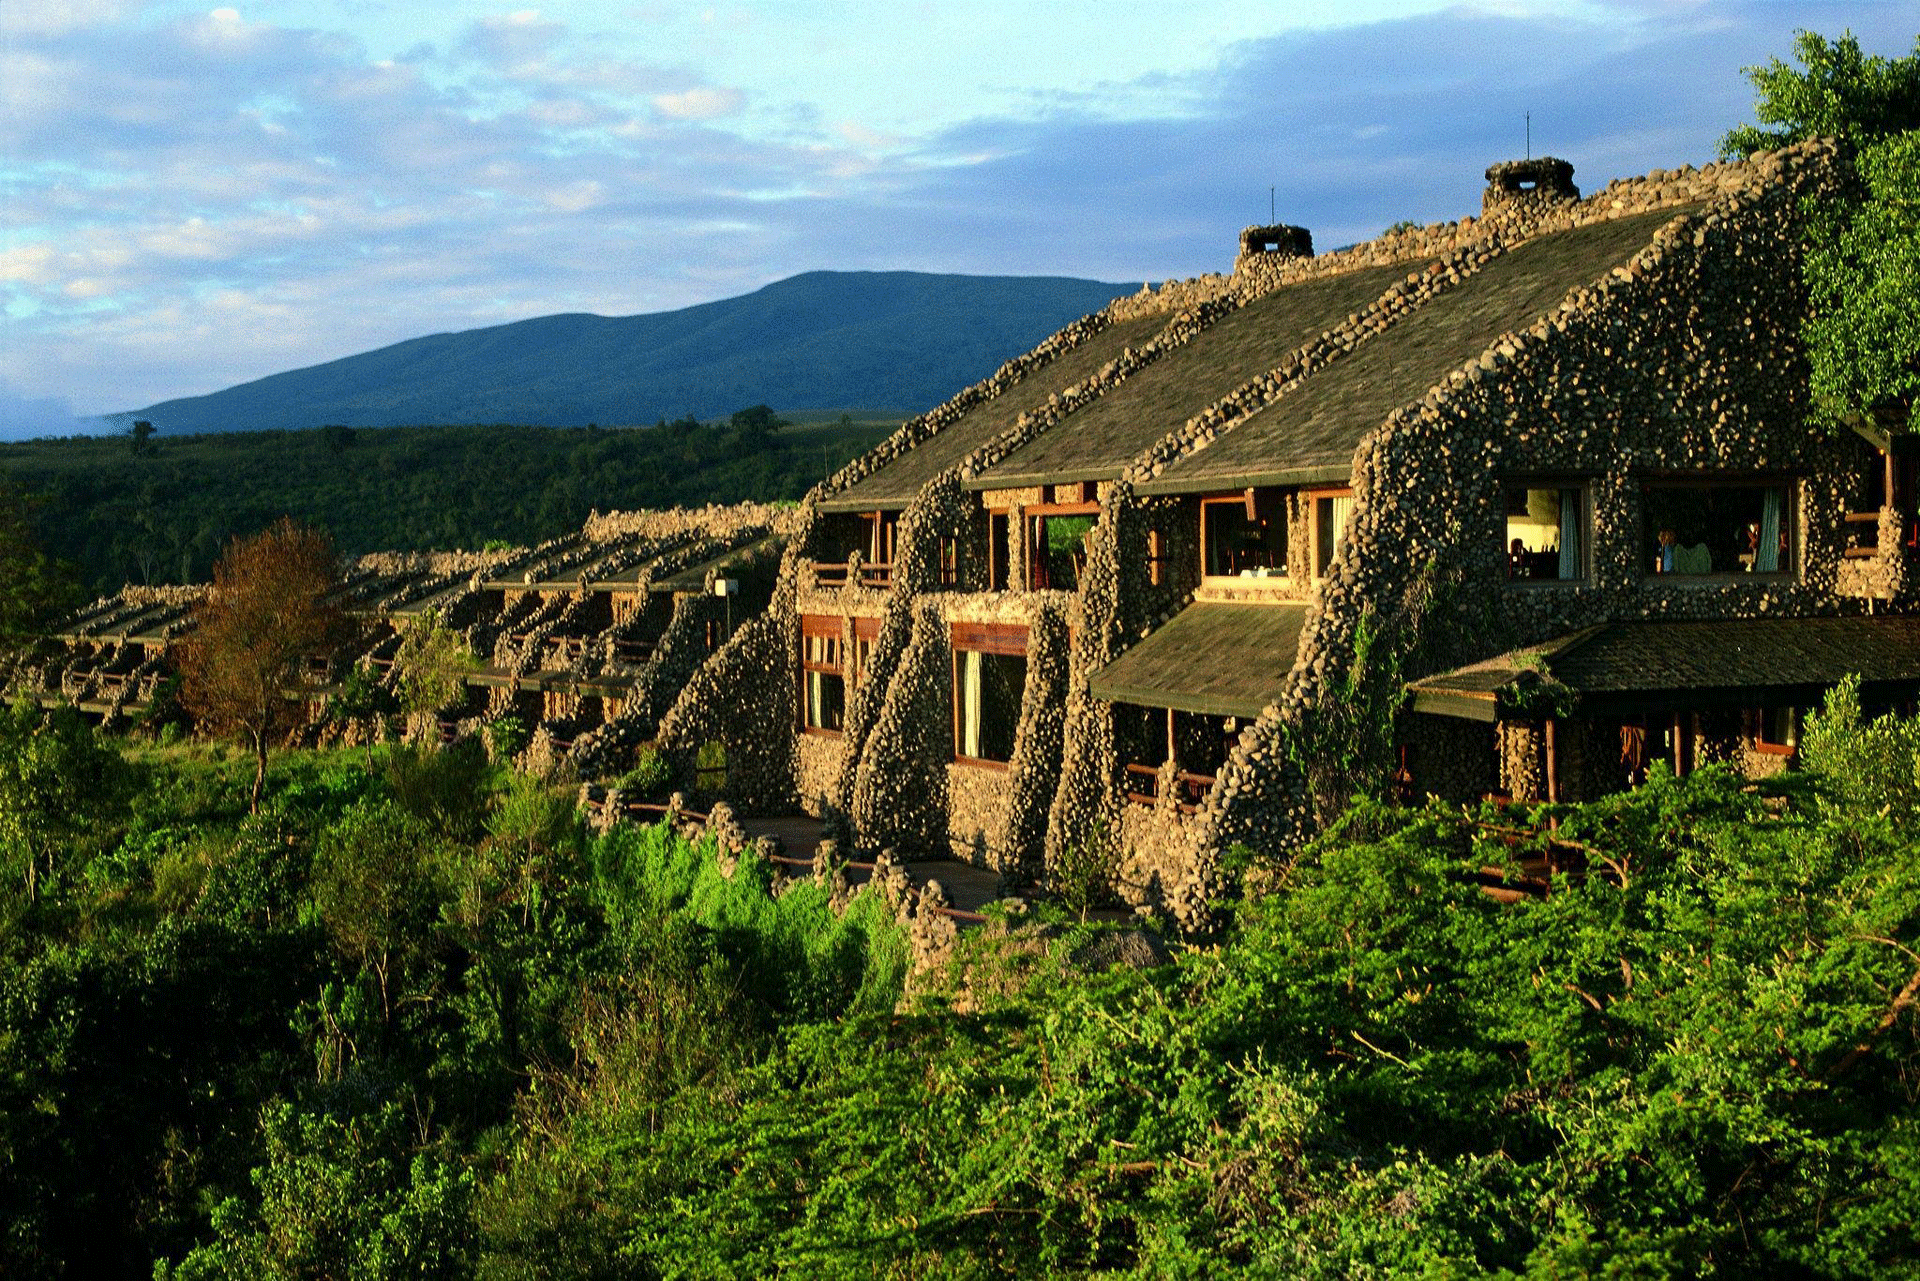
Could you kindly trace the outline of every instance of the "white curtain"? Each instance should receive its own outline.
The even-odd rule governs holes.
[[[981,746],[983,655],[976,651],[963,651],[961,666],[961,755],[978,759],[981,755]]]
[[[1352,506],[1352,496],[1337,496],[1332,499],[1332,537],[1333,557],[1337,559],[1339,551],[1345,540],[1346,529]]]
[[[1781,568],[1779,551],[1783,506],[1783,492],[1776,488],[1770,488],[1765,491],[1754,564],[1754,572],[1776,572]]]
[[[1562,580],[1572,580],[1580,577],[1580,561],[1579,546],[1581,533],[1580,512],[1580,491],[1576,489],[1564,489],[1559,492],[1560,509],[1559,520],[1559,552],[1558,577]]]

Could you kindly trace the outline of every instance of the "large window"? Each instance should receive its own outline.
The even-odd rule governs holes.
[[[1210,577],[1255,577],[1282,576],[1287,573],[1288,534],[1285,497],[1275,491],[1248,491],[1239,495],[1201,499],[1201,519],[1203,574]]]
[[[836,736],[843,730],[846,686],[841,623],[836,617],[802,616],[802,727],[809,732]]]
[[[1742,573],[1789,573],[1792,567],[1792,518],[1789,488],[1785,483],[1650,483],[1645,490],[1644,562],[1650,573],[1694,576]]]
[[[880,633],[881,619],[872,617],[855,617],[854,622],[854,651],[851,669],[847,674],[857,683],[865,682],[870,672],[872,649]]]
[[[1512,483],[1505,490],[1505,528],[1506,572],[1509,579],[1523,581],[1571,581],[1587,577],[1587,530],[1585,493],[1580,486]]]
[[[1029,584],[1032,589],[1076,590],[1085,568],[1088,540],[1097,521],[1097,507],[1086,505],[1063,510],[1043,509],[1029,515],[1028,544],[1030,566]]]
[[[1322,492],[1312,496],[1314,546],[1313,555],[1314,577],[1323,577],[1330,567],[1345,536],[1345,531],[1352,505],[1351,490]]]
[[[1005,763],[1012,757],[1026,679],[1027,663],[1025,653],[1026,631],[1025,627],[956,624],[953,629],[954,661],[954,722],[956,758],[970,762]]]

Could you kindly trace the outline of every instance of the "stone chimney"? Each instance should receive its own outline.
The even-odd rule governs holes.
[[[1517,209],[1532,212],[1548,206],[1579,200],[1580,192],[1572,180],[1574,169],[1569,162],[1548,155],[1533,159],[1508,161],[1490,165],[1485,174],[1488,185],[1483,196],[1483,216],[1502,210]]]
[[[1303,227],[1280,224],[1248,227],[1240,235],[1239,253],[1235,265],[1236,273],[1252,264],[1277,263],[1296,258],[1310,258],[1314,253],[1310,231]]]

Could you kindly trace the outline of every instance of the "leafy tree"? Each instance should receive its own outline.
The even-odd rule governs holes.
[[[760,404],[737,411],[730,417],[730,425],[735,436],[743,449],[757,450],[766,448],[772,441],[774,432],[791,424],[779,418],[769,406]]]
[[[9,871],[22,878],[28,901],[38,900],[43,878],[55,874],[57,856],[68,851],[119,798],[126,780],[117,751],[99,739],[70,706],[44,710],[23,698],[0,710],[0,843]]]
[[[1833,136],[1842,142],[1843,189],[1837,196],[1815,202],[1810,211],[1804,273],[1814,311],[1806,330],[1815,398],[1825,416],[1834,421],[1876,421],[1893,430],[1911,425],[1916,395],[1920,393],[1920,317],[1911,303],[1920,293],[1920,38],[1912,55],[1892,59],[1865,54],[1852,34],[1833,42],[1804,30],[1795,39],[1798,68],[1776,59],[1747,71],[1758,92],[1755,114],[1760,123],[1732,129],[1722,140],[1723,155],[1742,156],[1816,136]]]
[[[1745,69],[1758,94],[1754,113],[1760,124],[1739,126],[1725,134],[1720,145],[1724,156],[1745,156],[1819,136],[1862,140],[1879,138],[1920,126],[1920,39],[1912,56],[1894,59],[1865,54],[1851,33],[1830,42],[1815,32],[1797,31],[1793,51],[1799,67],[1774,58],[1765,65]]]
[[[439,900],[434,835],[426,825],[392,802],[362,801],[322,833],[315,850],[313,898],[330,937],[340,953],[373,975],[380,999],[383,1024],[392,1024],[394,975],[428,950],[431,940],[428,928]]]
[[[429,610],[408,624],[393,660],[401,710],[411,713],[431,713],[460,701],[466,692],[465,677],[481,665],[461,634],[446,625],[438,610]]]
[[[213,1212],[216,1241],[195,1250],[177,1269],[163,1266],[154,1274],[164,1281],[295,1281],[306,1278],[376,1281],[469,1275],[474,1237],[472,1210],[473,1179],[432,1151],[409,1151],[406,1122],[398,1105],[389,1104],[370,1114],[343,1118],[278,1102],[263,1110],[264,1161],[252,1173],[259,1204],[231,1197]]]
[[[149,442],[157,430],[150,421],[136,420],[131,426],[128,433],[133,453],[137,455],[149,452]]]
[[[257,762],[250,807],[257,813],[265,781],[269,745],[302,714],[300,704],[287,697],[303,680],[306,661],[336,645],[347,623],[343,612],[331,597],[338,583],[338,563],[329,537],[286,518],[251,538],[236,538],[215,567],[212,586],[195,611],[195,627],[181,650],[182,700],[202,724],[215,731],[241,731],[250,742]]]

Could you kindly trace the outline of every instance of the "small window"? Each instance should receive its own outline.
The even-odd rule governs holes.
[[[1242,495],[1201,500],[1203,574],[1209,577],[1262,577],[1283,576],[1287,573],[1288,533],[1284,501],[1268,491],[1249,491]]]
[[[1587,530],[1584,489],[1576,486],[1546,486],[1515,484],[1506,487],[1504,546],[1507,578],[1516,581],[1574,581],[1587,577]]]
[[[843,730],[846,686],[841,640],[837,620],[805,619],[803,623],[802,650],[802,727],[810,732],[837,735]]]
[[[951,535],[940,535],[938,539],[938,582],[941,587],[951,588],[958,586],[959,538]]]
[[[1351,493],[1343,493],[1317,495],[1314,500],[1314,572],[1316,577],[1324,577],[1333,562],[1343,541],[1352,503]]]
[[[1049,513],[1031,517],[1029,524],[1030,573],[1029,580],[1031,589],[1076,590],[1085,568],[1088,540],[1097,521],[1097,512],[1062,514]]]
[[[1166,543],[1164,534],[1158,530],[1150,530],[1147,536],[1147,562],[1150,585],[1159,586],[1163,584],[1165,575],[1165,567]]]
[[[1645,488],[1645,563],[1651,573],[1693,576],[1742,573],[1771,574],[1790,573],[1792,566],[1792,538],[1789,488],[1784,484],[1688,484],[1658,483]]]
[[[1793,755],[1797,750],[1800,716],[1799,710],[1792,707],[1766,707],[1756,710],[1756,746],[1762,752],[1778,755]]]
[[[879,618],[855,617],[854,622],[854,642],[853,661],[846,675],[856,684],[866,681],[870,671],[872,649],[878,637],[881,622]]]

